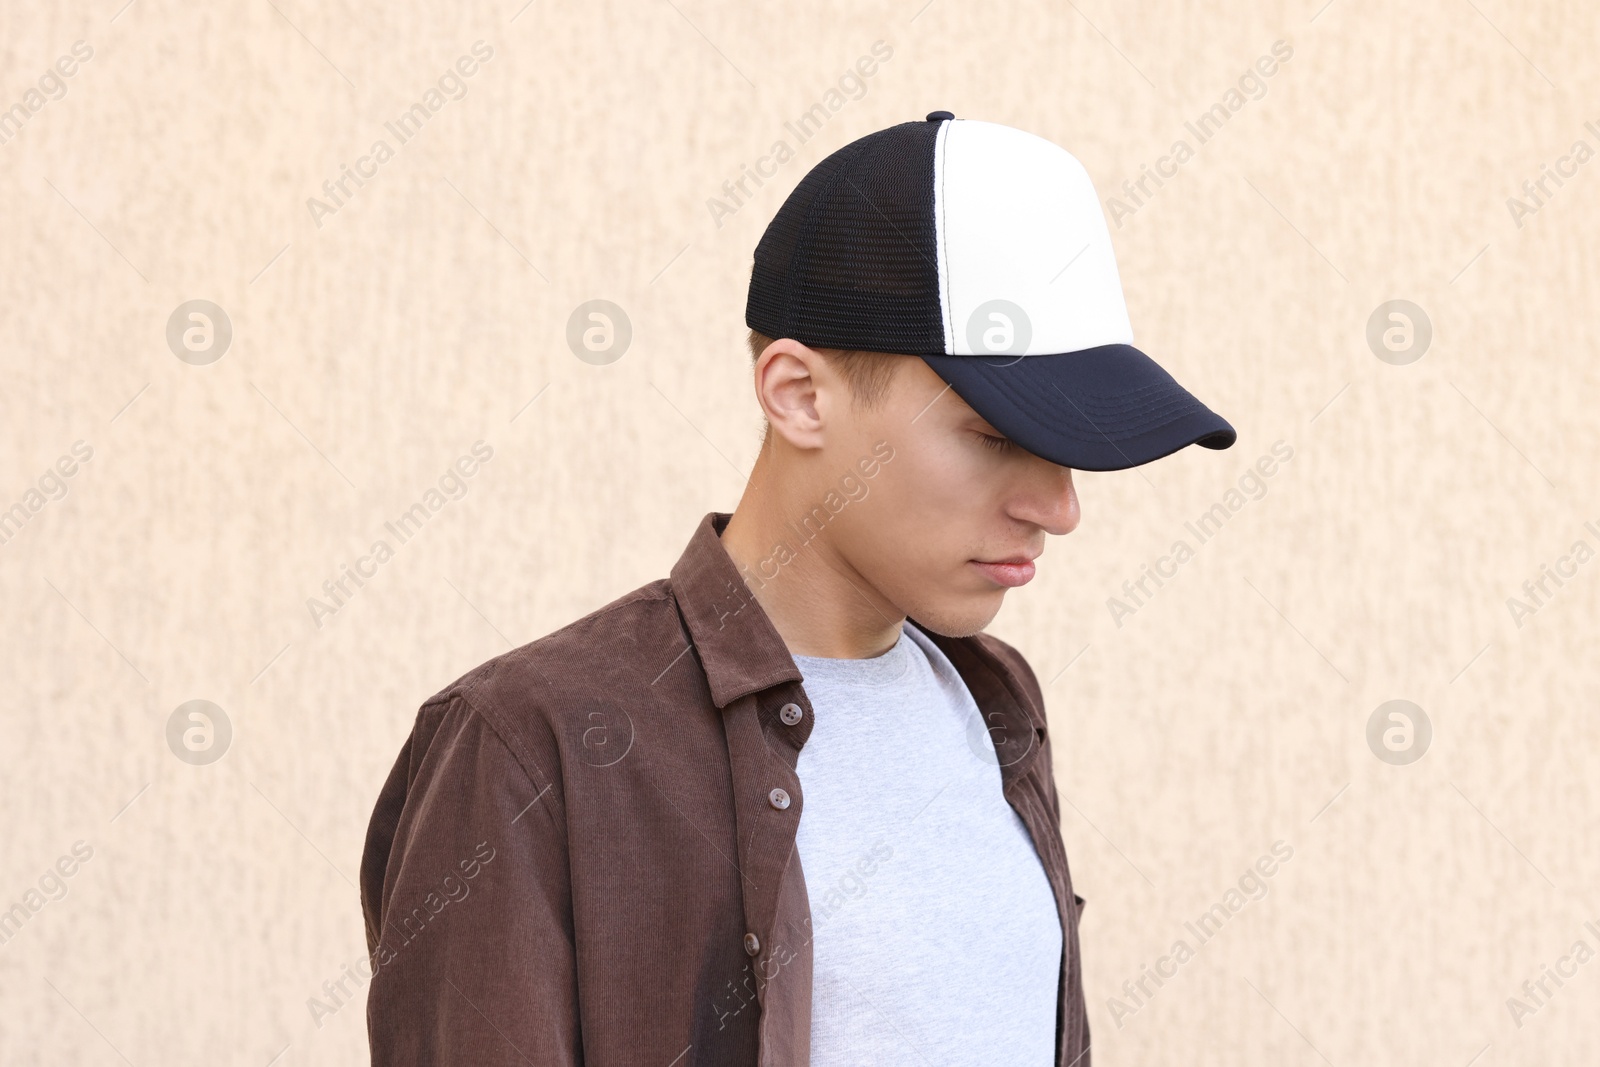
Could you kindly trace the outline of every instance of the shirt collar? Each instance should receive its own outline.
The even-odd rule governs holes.
[[[670,574],[673,592],[699,658],[716,707],[723,708],[738,698],[785,681],[800,681],[802,676],[782,638],[755,598],[719,538],[732,513],[710,512],[703,517]]]

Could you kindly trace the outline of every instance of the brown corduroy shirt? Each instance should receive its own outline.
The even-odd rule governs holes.
[[[485,662],[424,703],[372,814],[361,867],[361,893],[373,976],[367,993],[373,1065],[751,1065],[791,1067],[808,1064],[812,1000],[810,909],[795,838],[805,799],[796,759],[812,728],[812,710],[792,656],[719,540],[730,515],[713,511],[702,519],[669,578],[652,582],[537,641]],[[950,639],[923,628],[958,669],[983,715],[999,759],[1004,794],[1030,833],[1057,900],[1065,946],[1058,984],[1057,1065],[1090,1067],[1089,1038],[1076,932],[1083,899],[1074,895],[1062,838],[1041,689],[1021,653],[989,634]],[[911,728],[884,743],[917,745]]]

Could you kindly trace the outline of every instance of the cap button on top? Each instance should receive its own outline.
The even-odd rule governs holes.
[[[929,113],[926,117],[926,121],[935,122],[946,120],[952,120],[956,117],[949,111],[940,110]]]
[[[790,798],[787,792],[780,787],[772,789],[769,793],[769,802],[776,809],[782,810],[787,808],[790,803]]]
[[[781,720],[784,724],[792,726],[798,723],[803,718],[803,709],[795,703],[788,703],[781,708],[779,714]]]

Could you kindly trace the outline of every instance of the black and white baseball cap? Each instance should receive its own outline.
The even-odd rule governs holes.
[[[809,346],[919,355],[982,417],[1019,446],[1065,467],[1095,471],[1124,469],[1153,461],[1192,443],[1219,450],[1234,444],[1236,431],[1135,346],[1104,213],[1084,166],[1060,146],[1019,129],[938,112],[864,136],[831,154],[804,176],[774,217],[756,247],[746,310],[746,325],[770,337],[794,339]]]

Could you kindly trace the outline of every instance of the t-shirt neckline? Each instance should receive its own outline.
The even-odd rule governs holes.
[[[875,687],[891,685],[904,679],[910,668],[915,651],[910,631],[910,622],[905,621],[895,645],[879,655],[865,658],[792,656],[805,681]]]

